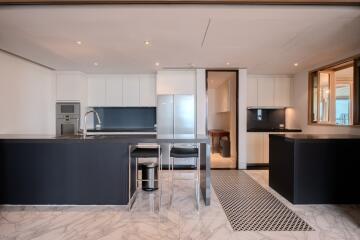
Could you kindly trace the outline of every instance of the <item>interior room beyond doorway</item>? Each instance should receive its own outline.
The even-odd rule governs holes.
[[[233,169],[237,168],[237,89],[237,71],[223,70],[224,71],[216,70],[207,70],[207,85],[208,107],[208,112],[207,127],[209,136],[211,140],[211,167],[214,169]]]

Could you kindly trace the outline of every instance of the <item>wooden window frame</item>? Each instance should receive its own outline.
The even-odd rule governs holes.
[[[360,75],[359,71],[357,71],[357,64],[360,64],[360,54],[335,62],[319,68],[313,70],[308,73],[308,125],[321,126],[351,127],[360,127]],[[317,121],[313,121],[312,112],[313,114],[313,78],[314,74],[317,74],[318,88],[320,87],[319,85],[320,81],[318,71],[325,71],[331,69],[337,71],[348,67],[351,65],[354,67],[353,81],[351,94],[352,98],[351,107],[352,105],[351,118],[350,125],[341,125],[334,123],[321,122]],[[349,62],[353,63],[346,65],[336,68],[336,66],[343,64]],[[317,106],[317,114],[319,119],[319,106]],[[331,107],[328,112],[331,119]],[[330,83],[330,92],[332,87]],[[336,86],[336,82],[332,85]],[[318,100],[319,102],[319,95]]]

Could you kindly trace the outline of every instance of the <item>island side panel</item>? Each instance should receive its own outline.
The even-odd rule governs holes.
[[[284,138],[270,135],[269,150],[269,186],[279,193],[289,201],[292,202],[294,201],[294,141],[289,141]]]
[[[87,142],[74,142],[70,141],[65,143],[54,142],[42,143],[32,143],[27,141],[26,143],[16,142],[5,142],[0,143],[0,203],[3,204],[70,204],[81,205],[86,204],[113,205],[125,205],[128,201],[128,144],[115,143]]]

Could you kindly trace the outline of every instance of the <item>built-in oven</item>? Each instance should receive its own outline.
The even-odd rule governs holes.
[[[78,133],[79,132],[80,124],[80,103],[78,102],[57,102],[56,105],[56,134],[61,136],[62,135],[74,135]]]

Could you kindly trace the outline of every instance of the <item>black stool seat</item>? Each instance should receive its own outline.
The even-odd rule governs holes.
[[[170,157],[179,158],[189,158],[198,157],[198,148],[179,148],[173,147],[170,152]]]
[[[155,158],[159,157],[159,149],[157,148],[135,148],[131,153],[131,157],[140,158]]]

